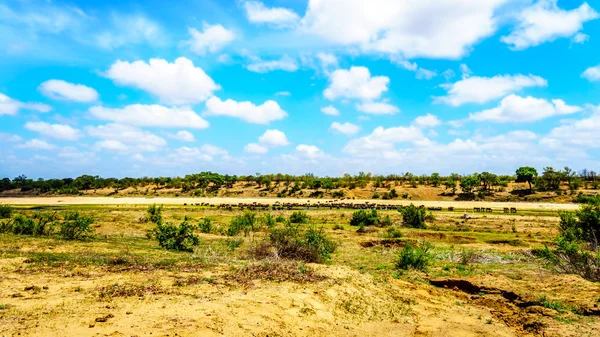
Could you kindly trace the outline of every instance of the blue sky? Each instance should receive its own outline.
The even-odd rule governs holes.
[[[522,165],[599,169],[600,119],[600,3],[565,0],[404,0],[291,0],[251,1],[236,0],[157,1],[0,1],[0,176],[59,177],[95,174],[106,176],[182,175],[207,170],[233,174],[276,173],[335,175],[365,171],[376,173],[470,173],[484,170],[509,174]]]

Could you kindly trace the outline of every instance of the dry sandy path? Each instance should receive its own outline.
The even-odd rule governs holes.
[[[330,200],[324,199],[302,199],[290,198],[286,199],[278,198],[199,198],[177,197],[157,197],[153,198],[135,197],[66,197],[31,197],[9,198],[0,198],[0,204],[27,205],[146,205],[153,204],[178,205],[200,203],[207,203],[216,205],[221,204],[256,203],[269,204],[291,202],[305,203],[307,202],[324,204]],[[344,202],[357,203],[363,203],[367,202],[372,203],[402,205],[408,205],[412,203],[418,205],[463,208],[483,207],[488,208],[501,209],[505,207],[514,207],[518,209],[535,210],[576,210],[579,206],[578,204],[564,203],[540,203],[518,202],[488,202],[466,201],[430,201],[408,200],[344,200]]]

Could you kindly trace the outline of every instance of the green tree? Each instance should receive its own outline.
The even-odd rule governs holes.
[[[527,182],[529,186],[530,192],[534,191],[533,190],[532,187],[532,183],[534,179],[538,176],[538,173],[536,169],[532,167],[526,166],[525,166],[518,168],[516,171],[516,175],[517,177],[516,182]]]

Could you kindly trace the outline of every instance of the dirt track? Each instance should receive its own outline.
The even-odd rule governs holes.
[[[305,199],[259,198],[200,198],[178,197],[160,197],[154,198],[132,197],[66,197],[33,197],[11,198],[0,198],[0,204],[27,205],[115,205],[119,204],[126,205],[143,205],[154,204],[177,205],[201,203],[218,204],[258,203],[269,204],[273,204],[277,202],[319,203],[324,204],[330,200],[324,199]],[[568,203],[548,203],[492,202],[462,201],[430,201],[408,200],[344,200],[344,202],[357,203],[364,203],[366,202],[384,204],[405,205],[413,204],[418,205],[446,207],[465,208],[482,207],[486,208],[501,209],[505,207],[514,207],[518,209],[533,210],[576,210],[580,205]]]

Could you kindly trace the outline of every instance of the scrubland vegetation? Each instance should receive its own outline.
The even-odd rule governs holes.
[[[237,335],[332,335],[343,325],[348,334],[395,335],[410,331],[464,335],[477,331],[485,335],[593,336],[600,326],[600,299],[598,238],[600,234],[600,204],[591,199],[576,212],[518,210],[518,214],[503,213],[501,209],[464,219],[464,210],[432,211],[413,205],[392,210],[354,209],[231,210],[193,206],[170,206],[100,205],[35,207],[0,205],[0,272],[6,276],[0,283],[0,334],[58,335],[63,331],[79,331],[83,334],[120,334]]]
[[[548,166],[539,174],[535,168],[525,166],[517,169],[514,175],[502,175],[486,172],[463,175],[454,173],[444,177],[437,172],[429,175],[416,175],[408,172],[403,174],[377,175],[362,172],[354,176],[347,174],[341,177],[318,177],[312,174],[297,176],[286,174],[249,175],[245,176],[226,175],[210,172],[187,175],[183,177],[104,178],[96,176],[84,175],[76,178],[32,180],[23,175],[11,179],[7,178],[0,180],[0,195],[103,195],[126,196],[183,196],[208,197],[213,196],[236,197],[274,197],[283,198],[298,197],[343,199],[348,198],[392,200],[403,199],[494,200],[498,201],[527,200],[532,201],[541,200],[585,202],[590,198],[598,198],[599,178],[595,171],[585,169],[578,172],[566,167],[558,171]]]

